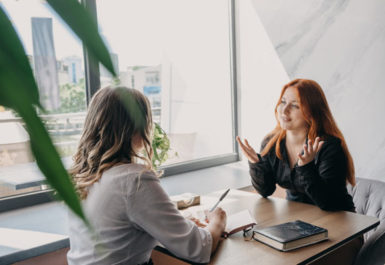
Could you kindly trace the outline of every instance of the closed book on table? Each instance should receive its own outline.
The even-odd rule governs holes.
[[[256,229],[254,233],[254,239],[255,239],[272,247],[281,251],[287,251],[301,247],[317,243],[328,239],[328,232],[326,229],[301,221],[297,220],[295,221],[281,224],[268,227],[261,229]]]

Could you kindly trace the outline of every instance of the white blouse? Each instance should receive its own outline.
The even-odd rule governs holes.
[[[212,237],[207,229],[198,227],[191,221],[184,218],[172,203],[154,173],[144,171],[144,166],[136,164],[124,164],[112,168],[104,172],[100,181],[91,186],[87,199],[83,201],[83,209],[94,230],[90,231],[78,217],[71,213],[69,215],[69,226],[70,250],[67,255],[68,265],[107,264],[140,264],[148,261],[153,248],[160,243],[177,256],[194,262],[203,263],[209,262],[212,245]]]

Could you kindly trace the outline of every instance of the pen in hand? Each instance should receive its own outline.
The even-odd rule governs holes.
[[[224,192],[216,203],[209,211],[210,212],[214,211],[215,209],[218,205],[225,197],[229,192],[231,190],[229,189]]]

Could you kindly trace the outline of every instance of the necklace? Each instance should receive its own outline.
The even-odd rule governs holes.
[[[298,154],[302,152],[303,148],[302,150],[303,146],[301,145],[291,145],[286,142],[286,144],[285,144],[289,162],[290,167],[292,170],[297,163],[298,161]]]

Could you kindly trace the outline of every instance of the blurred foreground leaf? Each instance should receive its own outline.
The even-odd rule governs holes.
[[[41,107],[39,99],[39,92],[29,62],[22,44],[15,30],[3,9],[2,4],[0,7],[0,105],[13,109],[18,113],[25,122],[30,138],[31,149],[36,159],[37,164],[40,169],[53,189],[57,191],[58,195],[69,207],[73,211],[88,224],[81,207],[81,205],[69,176],[63,165],[61,160],[41,120],[38,116],[36,111],[36,107]],[[113,66],[109,53],[98,32],[97,26],[89,13],[80,3],[75,0],[47,0],[51,6],[80,38],[93,56],[100,62],[114,75],[116,75]]]
[[[68,174],[64,167],[58,154],[42,122],[36,112],[35,106],[40,106],[38,89],[34,79],[33,74],[21,43],[11,23],[2,8],[0,6],[0,36],[1,40],[0,45],[0,105],[14,109],[23,119],[26,125],[30,138],[31,149],[36,159],[37,164],[45,176],[48,182],[58,193],[58,194],[73,211],[86,222],[80,203]]]
[[[109,52],[99,34],[97,25],[90,13],[79,1],[75,0],[46,0],[49,4],[58,14],[70,27],[74,32],[83,42],[91,54],[100,62],[116,77],[115,71]]]

